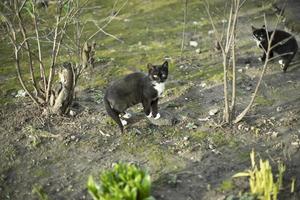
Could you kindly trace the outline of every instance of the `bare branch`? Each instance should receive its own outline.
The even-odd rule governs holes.
[[[185,0],[184,14],[183,23],[182,39],[181,46],[181,57],[183,52],[184,46],[185,34],[186,28],[187,12],[188,0]]]
[[[35,10],[35,6],[33,3],[33,19],[35,27],[36,38],[38,47],[38,57],[40,68],[40,77],[42,78],[43,82],[43,90],[45,91],[47,90],[47,86],[45,70],[44,64],[42,60],[42,54],[40,42],[39,30],[36,14]]]
[[[28,0],[24,0],[19,9],[19,12],[21,12]]]
[[[128,2],[128,0],[126,0],[123,4],[119,9],[119,10],[112,15],[109,19],[108,22],[101,27],[102,30],[98,29],[100,30],[98,30],[89,37],[88,37],[87,41],[91,40],[92,38],[96,36],[99,32],[103,32],[101,31],[105,29],[104,28],[110,24],[111,22],[119,13],[126,5]]]
[[[12,44],[13,42],[14,47],[15,61],[15,65],[19,81],[20,81],[22,87],[33,101],[37,106],[41,106],[40,105],[37,100],[28,89],[25,84],[22,77],[20,67],[19,53],[19,49],[16,45],[16,43],[17,39],[15,30],[12,26],[12,29],[10,30],[12,33],[12,37],[10,37]]]
[[[15,0],[14,1],[14,11],[16,16],[17,16],[19,27],[20,28],[23,39],[24,39],[26,48],[29,50],[27,54],[28,56],[29,61],[29,65],[31,80],[33,82],[33,86],[35,90],[36,93],[38,93],[36,79],[34,74],[33,61],[31,54],[29,53],[31,48],[31,47],[27,39],[28,38],[25,27],[24,26],[21,14],[19,10],[17,5],[17,1]],[[23,6],[25,5],[24,3]]]

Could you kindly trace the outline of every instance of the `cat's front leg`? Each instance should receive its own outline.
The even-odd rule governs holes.
[[[157,99],[151,102],[152,114],[152,115],[154,118],[155,119],[159,119],[160,118],[160,114],[158,112],[158,99]]]
[[[144,112],[148,118],[152,117],[151,108],[151,101],[146,99],[144,99],[142,103],[143,104]]]

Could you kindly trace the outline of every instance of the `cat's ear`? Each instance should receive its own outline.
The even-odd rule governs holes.
[[[165,61],[162,66],[162,68],[166,68],[167,70],[168,66],[168,61]]]
[[[150,63],[148,63],[147,66],[149,73],[156,67]]]
[[[252,31],[254,31],[258,29],[256,28],[255,27],[251,25]]]

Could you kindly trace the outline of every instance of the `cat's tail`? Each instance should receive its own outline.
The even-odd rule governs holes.
[[[106,110],[108,114],[118,125],[122,133],[124,132],[124,128],[122,123],[119,117],[119,112],[113,109],[110,104],[106,96],[106,94],[104,98],[104,103]]]

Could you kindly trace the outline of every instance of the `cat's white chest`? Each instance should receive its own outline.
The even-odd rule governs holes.
[[[153,86],[156,91],[157,91],[158,97],[161,97],[162,94],[165,89],[165,83],[159,83],[155,82],[154,84],[153,82]]]
[[[257,47],[260,47],[261,41],[255,38],[256,39],[254,39],[257,45]]]

